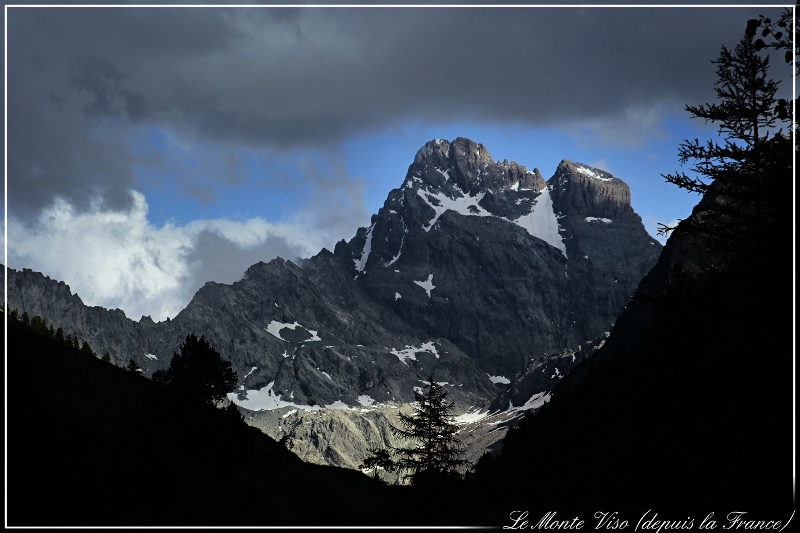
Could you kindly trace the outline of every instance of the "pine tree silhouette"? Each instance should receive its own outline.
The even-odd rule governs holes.
[[[415,406],[414,411],[410,416],[401,412],[399,427],[391,425],[390,430],[395,437],[412,441],[416,444],[409,448],[391,447],[387,449],[373,450],[371,455],[361,465],[361,469],[373,469],[377,473],[378,468],[400,473],[404,480],[410,480],[413,485],[426,485],[457,476],[457,468],[467,463],[463,458],[464,446],[456,435],[458,428],[454,421],[453,411],[454,403],[446,401],[447,393],[431,376],[425,385],[422,393],[414,390]]]
[[[82,352],[92,356],[96,357],[95,353],[91,348],[88,342],[84,341],[82,345],[81,350]]]
[[[179,352],[174,353],[169,367],[166,371],[160,370],[154,373],[153,380],[164,384],[206,403],[215,404],[222,401],[228,392],[233,392],[238,381],[237,375],[233,370],[230,362],[222,359],[220,355],[202,335],[199,340],[194,333],[187,335],[185,342],[180,345]]]
[[[782,180],[791,180],[791,138],[783,133],[782,125],[791,125],[788,101],[775,98],[779,83],[769,77],[770,56],[762,56],[759,51],[769,47],[780,48],[781,44],[767,45],[760,39],[754,39],[755,29],[763,23],[754,19],[748,23],[747,31],[732,51],[723,46],[717,61],[716,103],[685,107],[693,117],[717,124],[722,142],[708,140],[704,145],[697,140],[684,140],[678,149],[681,165],[693,160],[692,170],[697,176],[691,177],[682,172],[662,175],[666,180],[685,190],[706,196],[692,216],[681,223],[681,230],[704,235],[714,259],[704,265],[707,272],[716,271],[735,255],[749,248],[759,248],[765,244],[765,234],[777,225],[792,222],[777,219],[785,213]],[[676,228],[660,224],[659,235],[666,235]],[[773,37],[782,38],[783,34],[775,30]],[[765,28],[761,35],[765,36],[773,30]]]

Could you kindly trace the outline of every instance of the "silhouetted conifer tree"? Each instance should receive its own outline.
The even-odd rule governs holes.
[[[97,356],[91,348],[88,342],[84,341],[82,345],[81,350],[82,352],[95,357]]]
[[[371,455],[364,459],[359,469],[371,471],[373,478],[378,478],[378,474],[379,470],[385,470],[389,472],[393,472],[397,471],[397,466],[392,458],[390,449],[384,448],[377,448],[370,451]]]
[[[140,369],[140,367],[136,361],[132,358],[131,358],[127,366],[127,370],[131,371],[132,372],[138,372]]]
[[[35,315],[30,320],[30,327],[33,332],[39,335],[47,337],[49,335],[49,331],[45,320],[41,316]]]
[[[423,485],[429,482],[457,475],[456,469],[467,463],[462,458],[464,451],[464,446],[456,435],[458,428],[454,422],[453,411],[454,403],[446,401],[447,393],[431,376],[425,386],[422,393],[414,391],[415,409],[411,415],[399,414],[400,427],[390,426],[394,436],[415,442],[414,446],[407,448],[392,447],[373,451],[373,455],[364,460],[361,469],[382,468],[391,472],[410,472],[402,479],[410,479],[413,485]]]
[[[211,404],[215,404],[223,400],[228,392],[234,392],[238,379],[230,362],[222,359],[220,355],[203,336],[199,339],[193,334],[189,334],[180,346],[179,352],[174,353],[169,367],[166,371],[160,370],[154,373],[153,380],[169,386],[201,401]]]
[[[761,28],[760,37],[753,42],[757,50],[769,48],[784,52],[784,62],[791,65],[794,56],[800,52],[800,41],[797,39],[800,34],[800,28],[795,23],[795,38],[793,43],[791,38],[792,18],[792,12],[786,7],[777,21],[773,23],[770,18],[760,15],[758,19],[754,19],[748,20],[745,35],[749,38],[755,37],[759,27]],[[800,62],[796,66],[796,74],[800,76]],[[771,37],[771,41],[767,42],[762,39]],[[790,112],[790,108],[786,110],[788,115]]]
[[[65,341],[64,332],[63,330],[60,326],[56,331],[54,339],[60,342],[64,342]]]
[[[768,76],[769,57],[760,55],[759,51],[768,47],[789,46],[779,42],[767,45],[760,39],[754,40],[755,30],[760,24],[771,24],[770,19],[750,20],[745,35],[732,51],[723,46],[717,61],[716,103],[685,107],[693,117],[717,124],[722,143],[710,139],[703,145],[697,140],[684,140],[679,149],[681,165],[693,160],[694,178],[682,172],[663,175],[666,180],[688,191],[709,196],[700,204],[701,210],[681,224],[682,230],[707,235],[710,250],[716,254],[716,265],[706,265],[708,270],[713,270],[732,255],[746,248],[757,247],[763,243],[765,234],[786,212],[781,192],[782,181],[791,179],[792,141],[777,128],[782,124],[790,124],[792,119],[788,111],[790,102],[775,97],[779,83]],[[771,27],[763,29],[762,36],[772,35],[779,41],[784,35]],[[659,234],[665,235],[676,228],[660,224]]]

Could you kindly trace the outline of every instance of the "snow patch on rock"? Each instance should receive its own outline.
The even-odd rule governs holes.
[[[360,395],[357,399],[360,405],[367,407],[373,406],[376,402],[375,400],[368,395]]]
[[[239,406],[252,411],[271,410],[278,409],[284,407],[294,407],[305,410],[316,411],[321,408],[317,405],[312,406],[304,405],[300,405],[282,400],[280,395],[276,395],[272,389],[274,385],[274,380],[262,388],[257,390],[246,390],[246,399],[240,400],[237,393],[228,393],[228,399]]]
[[[597,173],[591,169],[583,166],[576,165],[576,170],[581,173],[599,181],[612,181],[612,178],[606,178]]]
[[[424,281],[414,281],[414,283],[423,288],[426,292],[428,297],[430,298],[430,292],[436,287],[432,283],[433,274],[431,273],[428,278]]]
[[[424,343],[418,348],[410,345],[406,345],[404,350],[399,351],[393,348],[389,352],[398,357],[400,361],[407,365],[407,360],[417,360],[415,354],[419,352],[430,352],[438,358],[440,358],[433,341]]]
[[[509,407],[506,412],[516,412],[529,410],[539,408],[550,400],[551,396],[549,393],[543,392],[534,394],[524,405],[518,407],[514,407],[513,403],[509,402]]]
[[[372,233],[375,226],[374,223],[367,231],[365,243],[362,252],[360,259],[354,260],[356,271],[362,273],[366,264],[371,251],[371,247]]]
[[[340,400],[336,400],[331,404],[321,407],[318,405],[309,406],[286,401],[281,399],[280,395],[276,395],[272,389],[274,385],[274,380],[262,388],[257,390],[246,390],[246,399],[240,400],[237,393],[228,393],[227,397],[233,403],[239,406],[252,411],[273,410],[288,407],[294,407],[296,409],[285,414],[283,418],[292,414],[299,409],[307,411],[318,411],[322,409],[356,409],[349,406]],[[292,392],[290,398],[294,397]]]
[[[453,199],[442,192],[431,192],[418,189],[417,194],[436,212],[434,217],[424,229],[427,233],[431,229],[441,215],[447,211],[452,210],[464,216],[477,216],[484,217],[493,215],[478,205],[486,193],[483,191],[474,196],[469,196],[463,193],[460,189],[456,188],[457,193],[461,195],[457,198]]]
[[[549,189],[546,186],[539,196],[535,200],[531,211],[528,215],[524,215],[512,221],[514,223],[525,229],[529,234],[543,240],[561,251],[564,256],[567,257],[564,241],[559,232],[559,226],[557,217],[554,211]]]
[[[458,416],[454,418],[455,423],[459,425],[463,425],[477,422],[487,417],[488,412],[481,412],[481,408],[474,408],[469,411],[463,414]]]
[[[286,342],[288,342],[280,336],[280,331],[285,328],[294,330],[298,327],[300,327],[308,332],[311,336],[311,337],[300,342],[320,341],[322,339],[317,336],[317,331],[308,329],[300,324],[296,321],[290,324],[286,323],[282,323],[274,320],[272,320],[265,330],[277,338]],[[287,357],[286,352],[283,357]]]

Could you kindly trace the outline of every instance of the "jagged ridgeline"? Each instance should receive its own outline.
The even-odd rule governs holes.
[[[253,265],[232,285],[207,282],[176,318],[155,324],[148,316],[137,322],[127,319],[122,311],[85,306],[69,287],[30,270],[8,270],[8,306],[39,316],[90,343],[97,353],[108,353],[118,366],[135,359],[146,377],[165,367],[187,333],[203,334],[233,367],[239,376],[238,392],[230,397],[244,411],[247,421],[283,442],[307,461],[356,468],[369,447],[392,442],[387,423],[413,399],[413,391],[431,375],[446,389],[464,424],[470,423],[474,459],[504,432],[487,433],[501,413],[510,418],[542,404],[556,383],[587,351],[587,341],[603,338],[661,252],[661,245],[648,235],[630,204],[629,186],[607,172],[564,159],[549,179],[514,162],[493,160],[484,145],[462,138],[427,142],[417,153],[400,187],[390,192],[383,206],[354,237],[297,264],[279,258]],[[489,418],[489,407],[500,412]]]

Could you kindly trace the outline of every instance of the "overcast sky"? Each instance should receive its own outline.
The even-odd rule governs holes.
[[[715,60],[722,44],[732,48],[743,34],[747,20],[762,13],[777,19],[778,8],[272,8],[8,8],[7,115],[8,265],[15,268],[31,268],[68,283],[87,304],[123,309],[129,317],[173,318],[205,281],[234,282],[255,261],[309,256],[366,226],[391,189],[400,186],[417,149],[429,139],[465,136],[484,144],[495,159],[514,160],[549,177],[565,157],[607,170],[630,184],[634,207],[653,234],[657,223],[686,217],[698,199],[662,182],[661,174],[680,169],[676,148],[683,138],[711,138],[715,129],[688,118],[683,105],[714,101]],[[791,68],[775,57],[773,72],[789,90]]]

